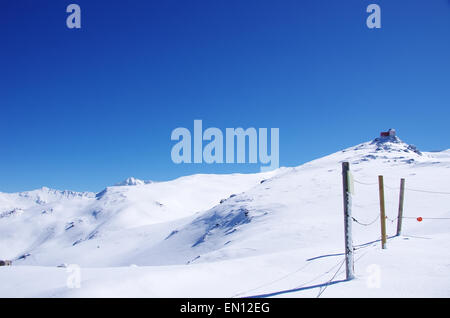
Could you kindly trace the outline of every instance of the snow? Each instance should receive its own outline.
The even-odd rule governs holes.
[[[117,186],[127,186],[140,185],[152,183],[152,181],[146,181],[137,179],[133,177],[129,177],[123,181],[116,184],[114,185]]]
[[[130,178],[97,194],[52,190],[47,188],[16,194],[0,193],[0,259],[13,259],[13,266],[0,268],[0,297],[236,297],[253,296],[282,297],[420,297],[450,297],[450,211],[447,206],[450,195],[450,151],[423,152],[393,136],[363,143],[299,166],[255,174],[193,175],[166,182],[151,182]],[[359,223],[353,223],[356,280],[345,281],[344,248],[341,161],[349,161],[354,179],[353,216]],[[388,242],[386,251],[381,249],[377,175],[384,175],[385,185]],[[395,238],[400,177],[406,179],[403,234]],[[67,281],[71,276],[70,267],[56,267],[63,264],[77,264],[80,268],[81,288],[68,288]],[[415,219],[419,216],[424,217],[421,223]]]

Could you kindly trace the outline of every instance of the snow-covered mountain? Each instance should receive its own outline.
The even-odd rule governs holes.
[[[153,182],[151,181],[146,181],[134,178],[135,177],[129,177],[123,181],[116,184],[114,185],[117,186],[129,186],[138,185],[149,184]]]
[[[450,296],[450,209],[450,151],[423,152],[394,136],[378,138],[293,168],[282,168],[269,172],[254,174],[210,175],[193,175],[166,182],[151,182],[130,178],[97,194],[43,189],[15,194],[0,193],[0,259],[13,259],[13,266],[0,269],[1,295],[50,296],[138,296],[193,297],[202,296],[235,297],[265,294],[272,296],[315,296],[321,289],[307,287],[343,278],[343,227],[341,162],[349,160],[354,178],[353,215],[355,219],[353,236],[356,256],[356,280],[327,286],[326,296]],[[387,250],[381,250],[379,244],[378,175],[384,175],[389,240]],[[67,273],[56,265],[77,263],[83,270],[82,289],[65,289]],[[400,177],[406,179],[404,236],[395,237]],[[382,283],[380,288],[372,288],[365,283],[372,265],[379,269]],[[416,222],[419,215],[424,222]]]
[[[108,187],[99,193],[82,193],[52,190],[44,187],[38,190],[13,194],[0,193],[0,236],[3,243],[0,247],[0,259],[11,259],[16,264],[53,265],[70,262],[78,263],[81,259],[86,258],[82,264],[92,266],[115,266],[123,263],[123,256],[120,252],[128,253],[142,245],[152,244],[155,240],[155,228],[176,226],[179,221],[208,209],[234,193],[243,192],[277,172],[270,172],[265,174],[197,175],[184,177],[168,182],[138,182],[133,177],[117,185]],[[101,246],[110,252],[91,255],[91,251],[96,251]],[[117,243],[129,240],[127,244]]]

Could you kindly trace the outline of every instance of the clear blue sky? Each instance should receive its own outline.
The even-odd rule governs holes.
[[[401,138],[423,150],[450,149],[450,0],[326,0],[322,1],[278,0],[107,1],[93,0],[0,1],[0,191],[8,192],[28,190],[45,186],[62,189],[98,191],[129,176],[145,179],[165,180],[193,173],[259,172],[259,164],[205,165],[174,165],[169,153],[174,143],[170,139],[171,130],[180,126],[192,129],[194,119],[202,119],[204,127],[280,127],[280,165],[294,166],[352,145],[372,139],[382,130],[395,127]],[[382,11],[382,30],[370,30],[365,26],[366,6],[371,3],[380,4]],[[82,30],[71,30],[66,27],[66,5],[78,3],[82,10]]]

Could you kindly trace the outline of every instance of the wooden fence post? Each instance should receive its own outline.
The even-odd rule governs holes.
[[[397,221],[397,234],[395,235],[400,236],[401,234],[402,226],[403,212],[404,198],[405,180],[406,179],[402,178],[400,184],[399,204],[398,216]]]
[[[379,188],[380,206],[380,210],[381,230],[381,235],[382,249],[386,249],[386,223],[385,206],[384,189],[384,185],[383,176],[381,175],[380,174],[378,178],[379,182]]]

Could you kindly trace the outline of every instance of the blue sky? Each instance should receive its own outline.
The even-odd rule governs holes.
[[[98,191],[129,176],[145,179],[165,180],[193,173],[259,172],[259,164],[174,164],[169,154],[175,142],[170,140],[171,131],[179,126],[193,129],[193,119],[203,119],[203,127],[253,127],[280,128],[280,165],[294,166],[352,145],[372,139],[382,130],[395,127],[401,138],[423,150],[450,149],[450,2],[446,0],[377,0],[315,1],[283,0],[103,1],[97,0],[47,1],[1,1],[0,8],[0,191],[8,192],[28,190],[45,186],[61,189]],[[371,3],[380,4],[382,11],[382,29],[370,31],[365,25],[367,5]],[[66,5],[78,3],[82,10],[82,29],[73,31],[66,27]]]

